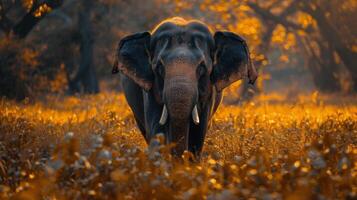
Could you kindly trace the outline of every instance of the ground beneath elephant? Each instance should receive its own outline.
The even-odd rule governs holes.
[[[0,198],[35,199],[169,199],[235,199],[236,197],[256,199],[349,199],[357,198],[357,103],[350,99],[336,102],[328,97],[319,97],[317,93],[288,101],[273,95],[268,96],[260,95],[253,102],[230,105],[229,102],[221,105],[212,122],[205,144],[201,161],[191,163],[189,154],[184,154],[182,160],[173,159],[168,152],[170,146],[159,145],[160,137],[148,148],[135,125],[133,117],[122,95],[105,93],[94,96],[57,98],[49,96],[46,101],[34,103],[26,101],[19,103],[2,99],[0,105]]]

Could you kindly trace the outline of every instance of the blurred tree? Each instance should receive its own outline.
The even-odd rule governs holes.
[[[234,31],[246,37],[253,51],[253,55],[258,66],[263,67],[269,63],[267,58],[271,51],[272,47],[278,47],[281,54],[280,59],[284,62],[290,62],[288,51],[292,50],[303,53],[307,66],[310,71],[316,86],[320,91],[329,92],[341,91],[341,82],[343,78],[341,71],[347,69],[354,84],[354,91],[357,91],[357,67],[355,63],[357,63],[356,26],[351,26],[354,22],[357,16],[357,2],[353,0],[306,0],[302,1],[296,0],[249,0],[243,1],[201,0],[201,9],[205,11],[210,11],[216,14],[217,18],[213,22],[217,28],[225,28],[229,30]],[[250,21],[258,18],[257,26],[246,23],[248,17]],[[253,34],[249,34],[249,30],[253,30]]]
[[[288,20],[291,15],[295,15],[298,11],[300,2],[294,0],[285,7],[283,3],[287,1],[273,1],[273,3],[264,7],[260,6],[257,2],[253,3],[249,1],[247,4],[261,19],[269,27],[268,31],[274,31],[278,25],[284,26],[284,31],[293,32],[295,37],[297,37],[304,42],[302,43],[306,57],[307,63],[312,75],[314,83],[320,91],[331,92],[339,91],[340,87],[336,75],[338,72],[338,66],[335,61],[333,56],[326,45],[321,40],[319,34],[315,33],[311,26],[304,28],[301,24]],[[263,48],[268,49],[270,44],[271,38],[263,37],[264,41],[263,44],[265,44]],[[303,34],[303,39],[297,31],[308,32],[309,36]],[[276,9],[281,10],[279,14],[273,14],[272,10]]]
[[[93,47],[94,39],[92,27],[91,17],[93,5],[94,4],[93,0],[82,0],[81,10],[78,17],[78,26],[80,37],[80,58],[79,67],[77,72],[74,78],[69,80],[69,92],[72,94],[81,92],[82,87],[84,93],[98,93],[99,89],[98,82],[94,66],[93,65]]]
[[[341,37],[344,33],[351,33],[349,24],[340,19],[329,17],[332,12],[340,12],[336,15],[341,15],[346,11],[340,7],[349,1],[327,1],[323,0],[301,1],[293,0],[289,1],[283,0],[274,0],[272,6],[262,7],[256,2],[249,2],[247,3],[263,21],[269,21],[274,24],[279,24],[285,27],[288,31],[293,32],[295,36],[301,43],[301,47],[307,58],[306,59],[313,77],[315,84],[319,90],[327,92],[335,92],[341,90],[340,81],[338,76],[341,66],[340,59],[349,71],[354,84],[354,90],[357,91],[357,68],[355,63],[357,62],[357,53],[352,50],[354,42],[350,39]],[[294,19],[298,14],[311,16],[311,21],[309,25],[304,24]],[[280,7],[282,15],[274,15],[271,11]],[[345,28],[338,31],[337,25]],[[356,4],[355,9],[351,11],[356,11]],[[349,17],[356,17],[356,13],[354,16]],[[337,59],[335,55],[339,57]]]
[[[336,67],[338,65],[338,61],[333,61],[335,52],[339,58],[349,71],[354,82],[353,88],[356,93],[357,91],[357,52],[352,49],[356,42],[356,34],[357,33],[351,29],[356,29],[356,21],[353,26],[348,19],[346,24],[346,18],[352,18],[354,21],[357,17],[357,2],[352,0],[339,1],[335,0],[312,0],[308,1],[302,1],[299,5],[301,10],[307,13],[316,20],[321,36],[326,42],[326,49],[321,49],[322,54],[328,54],[322,58],[325,59],[330,58],[330,62]],[[337,17],[340,15],[345,17]],[[352,7],[345,7],[349,5]],[[349,35],[351,36],[344,37],[344,36]]]
[[[20,100],[32,95],[36,89],[38,91],[49,86],[45,85],[48,77],[43,75],[46,73],[40,72],[43,68],[38,60],[39,56],[39,52],[31,48],[30,42],[24,40],[39,22],[43,20],[48,13],[55,9],[59,8],[62,4],[62,0],[44,0],[40,1],[28,0],[20,1],[0,0],[0,30],[3,32],[0,35],[0,67],[0,75],[2,78],[0,81],[0,95]]]
[[[96,0],[84,1],[68,0],[64,1],[59,9],[54,10],[55,6],[43,6],[39,9],[39,4],[48,2],[43,0],[0,0],[0,40],[1,49],[0,63],[6,63],[6,69],[0,69],[1,76],[16,77],[16,83],[23,84],[24,91],[20,99],[26,96],[38,96],[35,91],[48,92],[66,92],[72,94],[80,92],[87,93],[95,93],[99,91],[97,74],[102,79],[108,78],[109,86],[117,87],[118,80],[110,75],[110,68],[119,40],[127,34],[140,31],[149,30],[163,19],[171,16],[171,12],[167,7],[163,7],[162,0],[145,1],[138,4],[136,0],[119,1],[111,0]],[[21,37],[12,30],[16,21],[23,21],[32,17],[23,17],[31,12],[42,19],[37,21],[26,31],[16,31],[23,33]],[[30,58],[36,65],[31,66],[24,65],[21,55],[24,48],[34,53]],[[8,93],[19,93],[10,87],[14,83],[7,79],[0,82],[9,86]],[[14,43],[14,49],[8,49],[9,43]],[[42,16],[33,10],[41,10]],[[14,55],[13,59],[9,59],[9,55]],[[25,30],[23,27],[15,30]],[[4,90],[2,86],[1,96]],[[42,78],[33,78],[38,76]],[[10,94],[5,96],[14,96]],[[19,70],[23,70],[20,74]]]
[[[153,27],[163,19],[177,15],[187,18],[195,18],[208,23],[212,30],[219,30],[224,29],[235,32],[244,37],[248,42],[255,65],[260,69],[261,77],[269,78],[270,68],[279,71],[294,68],[302,68],[309,71],[318,90],[329,92],[340,91],[342,87],[354,87],[356,92],[356,70],[355,63],[357,48],[357,26],[353,26],[357,17],[357,2],[353,0],[301,0],[245,0],[241,1],[231,0],[190,0],[186,1],[172,0],[153,0],[147,1],[127,0],[123,1],[107,0],[91,0],[87,1],[67,0],[0,0],[0,51],[1,77],[7,76],[8,92],[16,93],[11,87],[15,83],[8,78],[12,76],[23,90],[28,92],[25,96],[43,87],[42,91],[63,91],[67,90],[71,94],[79,92],[94,93],[98,91],[98,81],[105,79],[110,80],[109,87],[118,88],[117,80],[110,75],[110,67],[120,38],[131,33],[148,30]],[[262,91],[264,78],[259,78],[257,84],[258,88],[248,88],[246,84],[236,84],[228,90],[237,92],[238,88],[243,88],[243,92],[249,99],[250,91]],[[285,74],[281,72],[278,78],[282,78]],[[57,90],[53,90],[52,85],[56,85]],[[0,92],[6,91],[3,86]],[[5,78],[0,84],[5,84]],[[351,86],[353,80],[355,84]]]

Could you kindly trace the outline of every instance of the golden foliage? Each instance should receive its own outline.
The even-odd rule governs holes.
[[[52,11],[52,8],[45,3],[44,3],[40,5],[39,5],[37,9],[34,12],[34,16],[37,17],[41,17],[43,15],[48,13]],[[34,0],[22,0],[22,4],[24,8],[28,11],[30,11],[32,8],[33,10],[34,2],[35,4]]]
[[[253,50],[260,43],[260,39],[259,35],[261,32],[262,25],[260,21],[257,17],[253,17],[249,14],[250,8],[246,5],[241,2],[235,1],[225,1],[203,0],[200,5],[200,9],[204,12],[211,12],[217,15],[218,20],[213,21],[216,23],[210,25],[217,30],[221,29],[225,29],[236,33],[246,38]],[[212,23],[208,21],[207,23]]]
[[[342,8],[343,11],[350,11],[355,12],[357,8],[357,1],[353,0],[346,0],[341,2],[342,4],[341,8]]]
[[[283,26],[279,25],[278,25],[276,29],[274,30],[272,38],[272,42],[273,44],[277,44],[282,46],[284,50],[288,50],[295,46],[296,45],[296,41],[295,37],[293,33],[287,32],[287,31]]]
[[[25,65],[31,66],[31,68],[36,68],[38,65],[39,64],[37,60],[38,54],[39,53],[34,50],[27,48],[25,48],[20,56],[22,57],[19,59],[23,61]]]
[[[64,92],[64,87],[68,85],[68,81],[66,75],[65,67],[63,63],[60,67],[60,71],[56,74],[55,78],[49,83],[50,85],[49,89],[54,93],[58,93],[60,94]]]
[[[307,14],[308,13],[298,12],[297,15],[297,22],[304,28],[306,28],[310,26],[311,25],[315,27],[317,26],[316,22],[311,15]]]
[[[45,4],[40,5],[38,9],[34,12],[34,16],[37,17],[41,17],[41,16],[50,12],[51,12],[52,8],[45,3]]]
[[[304,198],[352,199],[356,197],[357,144],[357,107],[354,103],[341,106],[324,103],[318,92],[310,96],[302,97],[295,103],[287,103],[279,96],[259,96],[256,101],[242,106],[230,105],[222,105],[215,116],[205,142],[205,147],[201,161],[193,163],[189,161],[192,156],[186,152],[180,160],[173,159],[169,153],[171,147],[160,144],[165,139],[160,135],[147,147],[136,127],[131,113],[122,95],[106,94],[83,97],[69,97],[61,99],[48,97],[45,103],[17,103],[2,99],[0,103],[0,171],[0,199],[12,198],[17,199],[227,199],[244,198],[299,199],[303,193]]]
[[[41,53],[42,55],[44,50],[33,48],[26,42],[19,42],[18,40],[9,38],[4,38],[0,40],[0,62],[2,65],[0,70],[1,74],[7,75],[0,81],[2,88],[1,94],[8,97],[22,99],[26,97],[31,97],[37,95],[42,92],[63,92],[67,86],[66,79],[65,68],[57,69],[53,67],[45,66],[41,62]],[[51,78],[51,73],[55,74],[55,76]],[[54,71],[58,71],[58,73],[54,73]]]

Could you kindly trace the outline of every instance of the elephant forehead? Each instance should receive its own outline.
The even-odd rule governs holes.
[[[152,34],[166,30],[171,29],[182,27],[187,27],[195,29],[198,29],[204,32],[212,33],[212,32],[205,23],[202,22],[198,20],[185,20],[184,18],[178,17],[174,17],[162,21],[152,30]]]
[[[152,35],[154,39],[158,39],[164,37],[174,37],[179,35],[192,36],[199,36],[207,38],[212,38],[212,36],[211,32],[207,26],[201,22],[195,21],[191,21],[185,24],[176,24],[172,22],[169,21],[161,24],[152,31]]]

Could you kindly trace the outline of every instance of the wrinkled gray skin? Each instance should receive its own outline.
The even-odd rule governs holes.
[[[254,83],[256,76],[255,68],[249,62],[249,52],[244,41],[238,36],[229,32],[217,32],[213,36],[205,24],[197,21],[186,21],[180,18],[175,18],[162,23],[151,33],[145,32],[132,35],[123,39],[119,45],[118,54],[118,62],[113,69],[114,73],[120,70],[120,77],[123,90],[128,103],[134,114],[138,126],[148,144],[156,134],[161,133],[165,135],[167,144],[174,142],[176,145],[173,149],[173,154],[179,156],[187,149],[199,158],[209,123],[222,99],[222,90],[231,83],[246,76]],[[164,125],[159,123],[165,104],[169,115]],[[197,104],[199,124],[193,122],[192,111]]]

